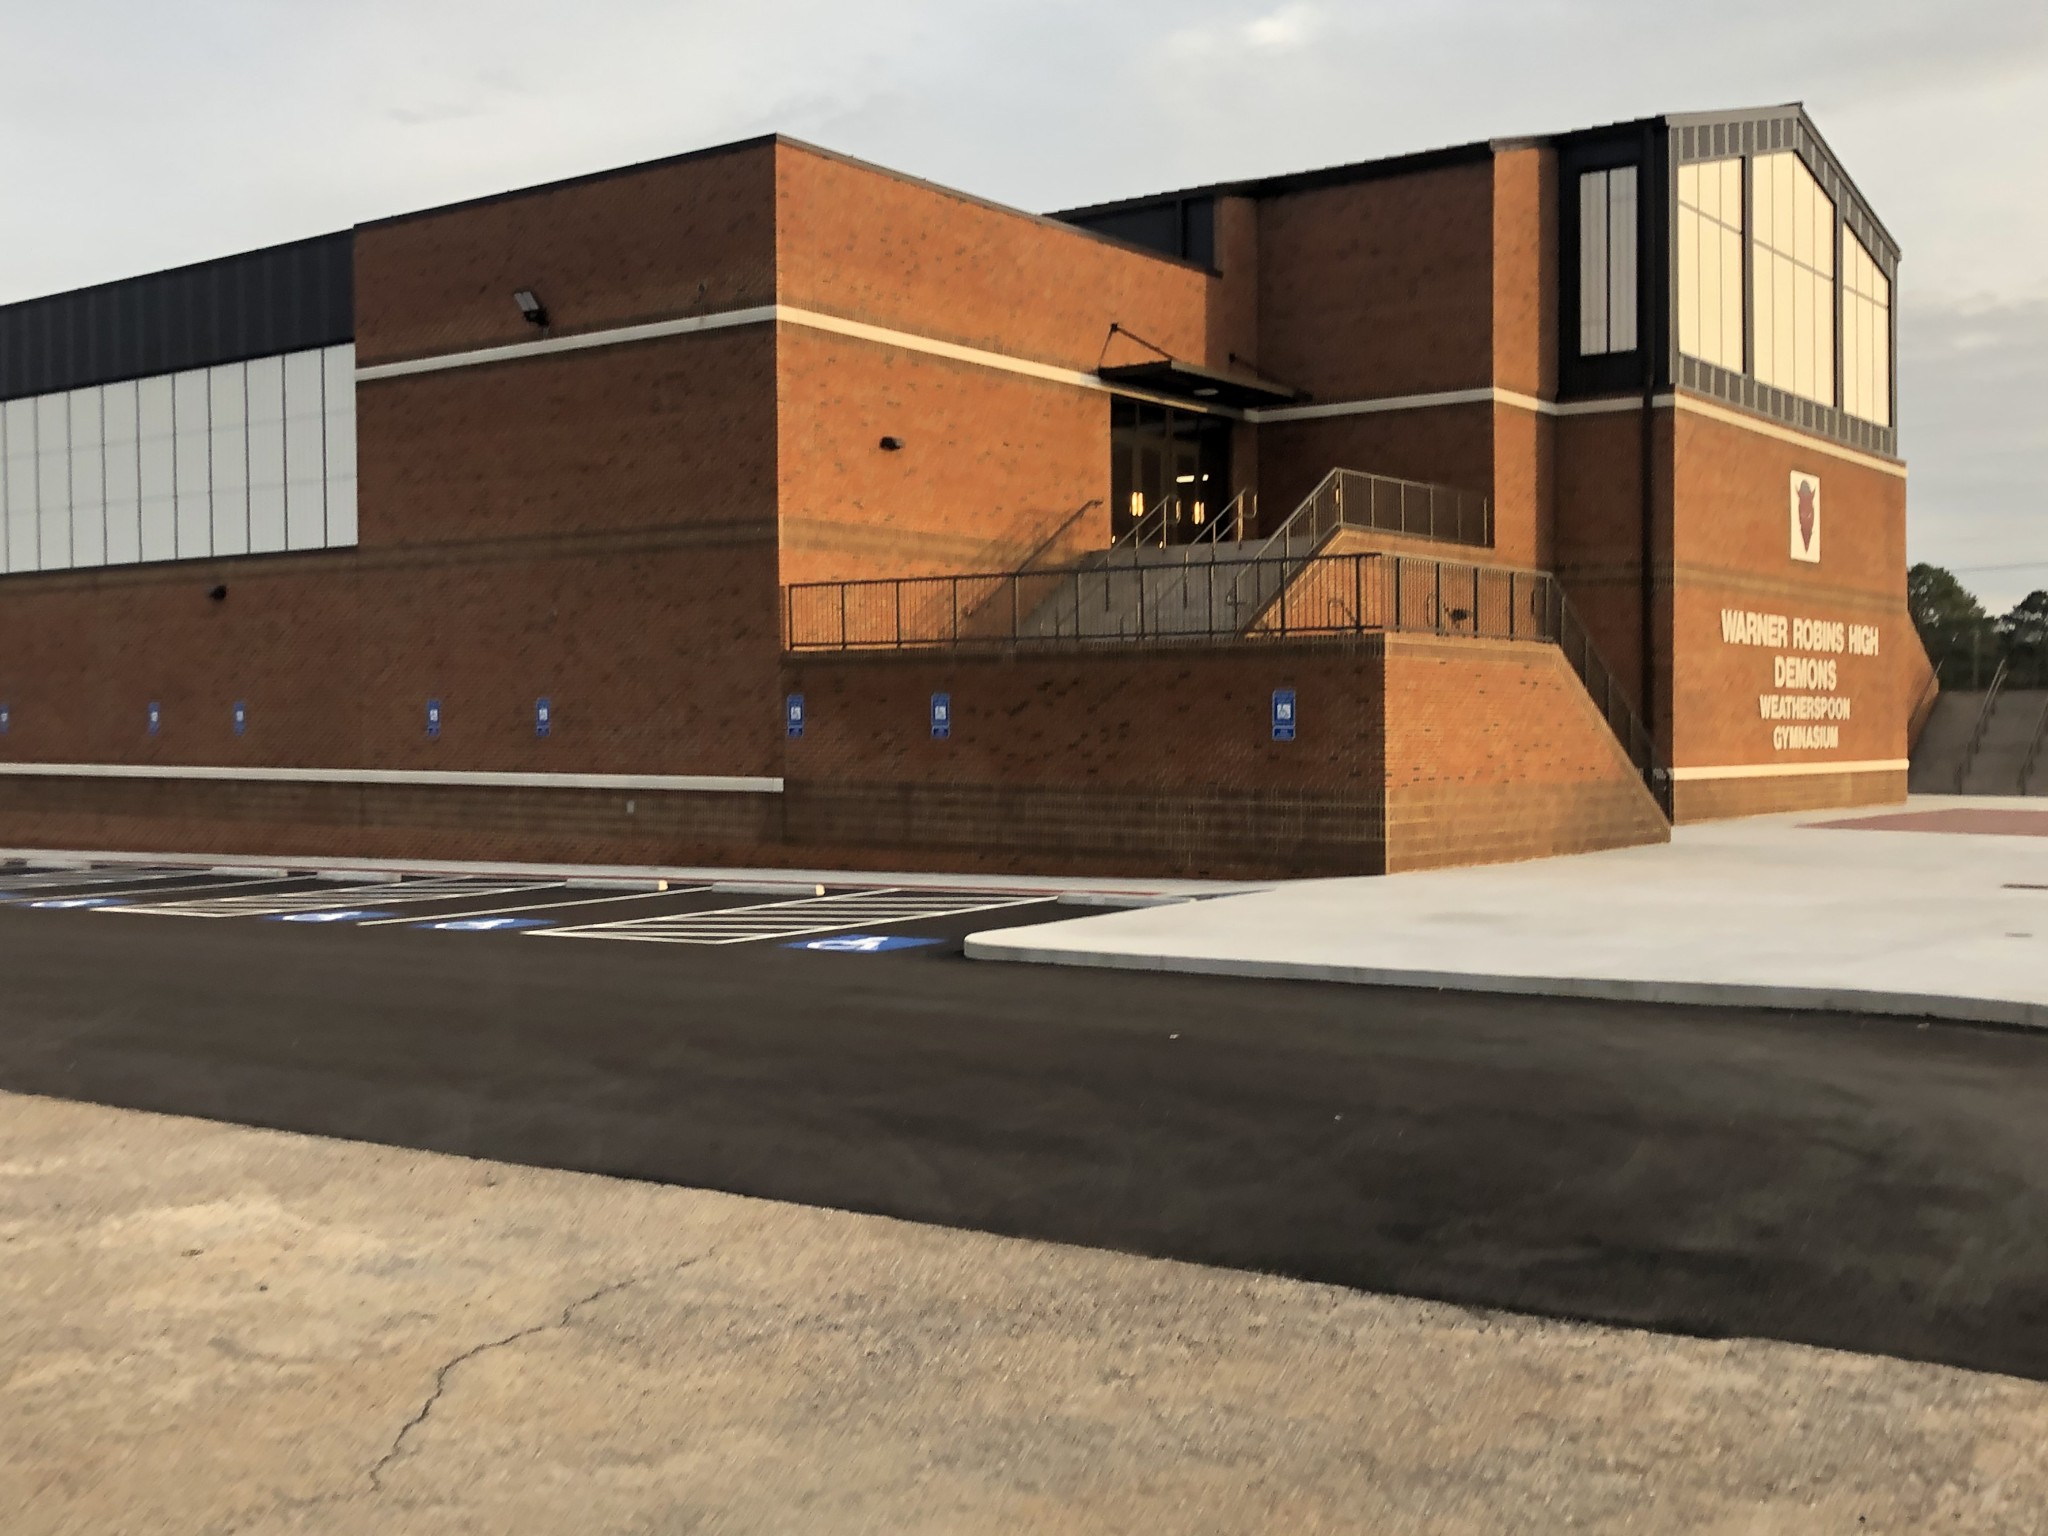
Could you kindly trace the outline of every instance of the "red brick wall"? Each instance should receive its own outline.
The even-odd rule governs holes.
[[[0,696],[12,707],[6,757],[37,762],[443,770],[773,774],[780,718],[775,666],[779,636],[773,545],[708,544],[674,532],[627,541],[510,542],[396,556],[343,552],[16,578],[0,611]],[[534,703],[549,697],[555,716],[549,739],[534,736]],[[443,701],[443,734],[430,741],[424,731],[427,699]],[[145,733],[148,703],[162,704],[160,735]],[[247,734],[232,732],[234,702],[248,703]],[[217,581],[229,590],[221,604],[206,595]]]
[[[680,527],[771,537],[777,510],[775,329],[764,325],[366,382],[357,387],[361,546],[367,548]]]
[[[566,335],[648,321],[773,303],[776,146],[754,141],[672,161],[359,227],[355,243],[357,343],[359,365],[528,341],[537,335],[511,301],[516,289],[534,288],[550,310],[551,335]]]
[[[1014,570],[1053,536],[1068,555],[1107,545],[1109,536],[1109,404],[1103,394],[791,326],[781,330],[779,378],[781,553],[785,582]],[[883,435],[902,439],[900,452],[879,448]]]
[[[1260,202],[1260,362],[1265,371],[1327,402],[1484,386],[1493,373],[1492,291],[1493,170],[1489,161],[1476,164],[1277,196]]]
[[[1797,788],[1766,778],[1729,779],[1711,790],[1688,788],[1682,811],[1723,814],[1809,804],[1862,803],[1903,794],[1903,778],[1881,774],[1844,792],[1834,776],[1811,773],[1829,762],[1899,761],[1907,757],[1906,722],[1922,658],[1903,596],[1905,480],[1812,443],[1793,443],[1689,410],[1677,414],[1677,493],[1686,514],[1678,527],[1675,570],[1674,762],[1678,766],[1770,765],[1808,770]],[[1724,608],[1877,627],[1878,655],[1724,643],[1720,623]],[[1836,722],[1838,749],[1785,749],[1774,742],[1776,722],[1760,716],[1759,696],[1819,694],[1847,697],[1852,717]],[[1821,489],[1821,560],[1817,565],[1790,558],[1789,481],[1795,470],[1817,476]],[[1825,689],[1775,681],[1774,659],[1782,655],[1833,662],[1837,684]]]
[[[1278,876],[1484,862],[1660,840],[1669,829],[1559,652],[1552,646],[1397,636],[1344,644],[1168,649],[1121,653],[790,658],[786,686],[805,695],[810,725],[785,751],[790,837],[872,866],[877,844],[897,858],[943,866]],[[1273,688],[1297,690],[1298,739],[1271,740]],[[930,737],[932,693],[948,692],[954,717],[949,740]]]
[[[1221,364],[1223,357],[1208,322],[1216,277],[1046,219],[1039,219],[799,145],[782,144],[776,157],[777,296],[785,304],[1075,370],[1093,370],[1115,320],[1179,357]],[[1108,361],[1142,361],[1153,354],[1121,339]]]
[[[1392,871],[1525,859],[1661,841],[1670,835],[1667,823],[1583,687],[1555,645],[1392,636],[1385,643],[1387,868]]]

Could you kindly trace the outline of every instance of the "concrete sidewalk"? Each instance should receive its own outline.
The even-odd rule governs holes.
[[[1359,1533],[2036,1531],[2048,1506],[2048,1385],[1758,1340],[1702,1341],[1524,1318],[754,1200],[0,1094],[0,1507],[9,1536],[122,1531],[172,1536],[746,1533]]]
[[[1915,796],[1907,807],[1778,816],[1678,828],[1670,844],[1528,863],[1381,877],[1300,882],[1260,892],[975,936],[966,948],[973,958],[1513,993],[1845,1010],[2048,1027],[2048,812],[2039,800]]]

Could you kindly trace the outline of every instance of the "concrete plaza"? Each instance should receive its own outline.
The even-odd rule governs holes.
[[[1527,863],[1366,878],[1301,881],[1262,891],[974,936],[966,952],[982,959],[1567,996],[1845,1010],[2048,1027],[2048,813],[2037,800],[1916,796],[1905,807],[1784,815],[1678,827],[1669,844]]]

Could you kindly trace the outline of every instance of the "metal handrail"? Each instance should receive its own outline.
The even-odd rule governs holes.
[[[794,652],[1043,647],[1064,648],[1335,637],[1392,632],[1423,632],[1459,638],[1543,641],[1557,644],[1661,809],[1672,814],[1672,779],[1629,696],[1595,649],[1588,629],[1553,575],[1547,573],[1370,551],[1246,561],[1271,567],[1277,595],[1251,615],[1241,615],[1223,589],[1239,561],[1200,566],[1207,582],[1178,607],[1136,613],[1095,618],[1085,581],[1098,573],[1078,569],[800,584],[785,588],[786,635]]]
[[[1980,709],[1970,737],[1965,746],[1955,777],[1955,792],[1960,795],[1969,770],[1980,747],[1998,698],[2007,676],[2010,656],[2001,658]]]
[[[2043,748],[2044,741],[2048,741],[2048,702],[2044,702],[2027,754],[2022,764],[2018,782],[2019,793],[2024,796],[2029,793],[2028,785]]]
[[[1085,502],[1066,518],[1033,549],[1016,568],[1021,571],[1028,571],[1039,568],[1040,563],[1057,545],[1067,532],[1091,510],[1102,506],[1102,498],[1096,497]]]
[[[1939,670],[1930,664],[1929,676],[1907,717],[1908,751],[1917,744],[1919,737],[1932,713],[1934,705],[1940,693],[1940,683]]]

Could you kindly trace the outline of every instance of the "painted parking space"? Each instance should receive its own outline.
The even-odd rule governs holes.
[[[0,872],[0,891],[17,910],[250,922],[343,932],[384,929],[431,936],[587,938],[626,944],[688,946],[721,951],[794,951],[823,956],[957,957],[969,929],[1043,921],[1064,915],[1053,893],[929,887],[823,888],[798,884],[779,886],[789,894],[761,899],[778,888],[595,879],[385,873],[302,868],[236,871],[185,866],[98,868],[24,866]]]
[[[536,936],[645,943],[719,946],[792,939],[806,935],[904,924],[1048,903],[1049,897],[919,889],[883,888],[701,911],[654,915],[551,928]]]
[[[125,914],[215,919],[241,917],[293,918],[317,921],[363,921],[391,916],[393,906],[563,890],[568,882],[557,880],[492,881],[463,877],[422,877],[353,885],[324,883],[314,888],[291,891],[246,892],[186,900],[157,901],[129,901],[113,909]]]

